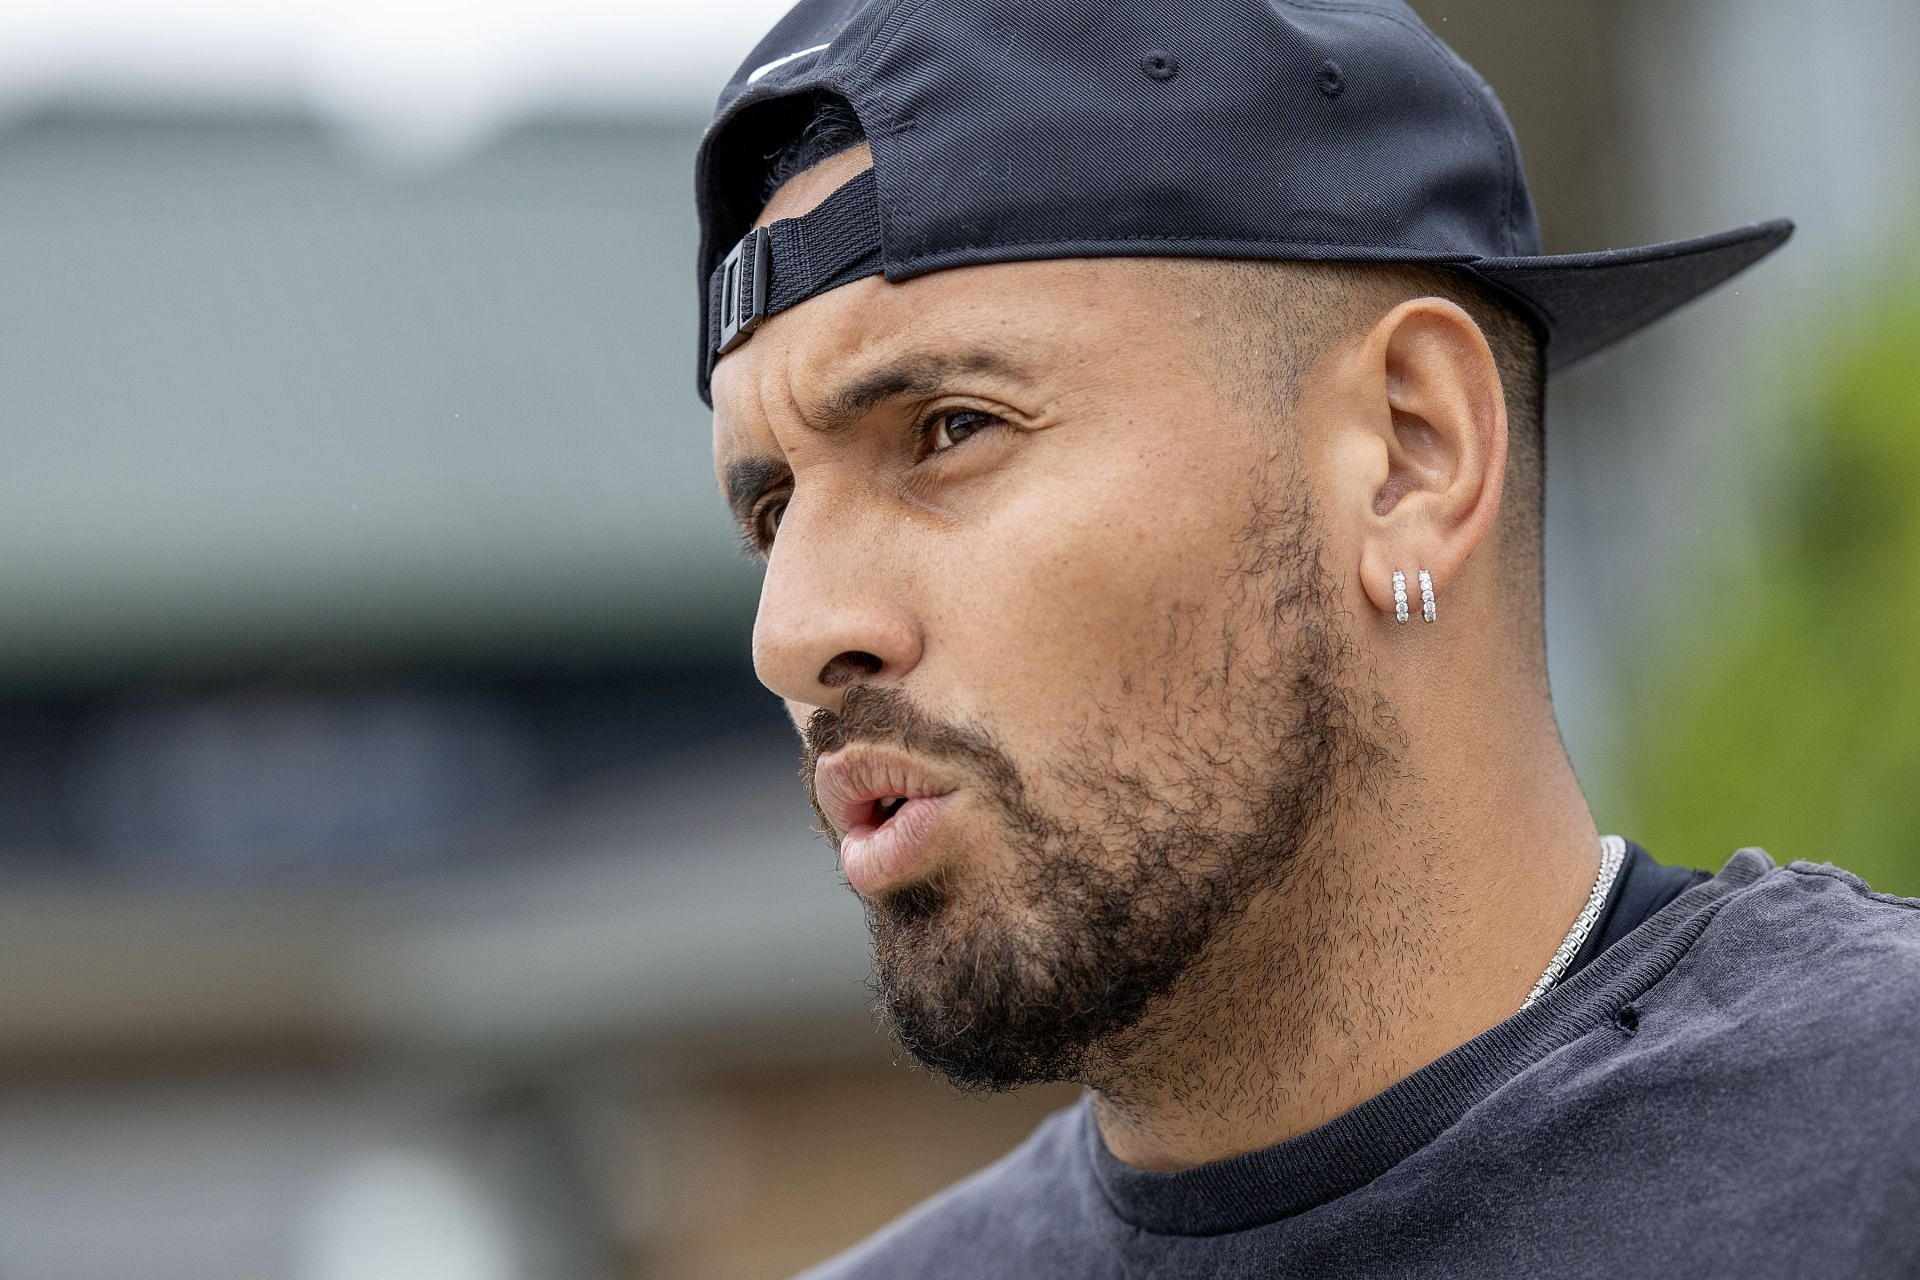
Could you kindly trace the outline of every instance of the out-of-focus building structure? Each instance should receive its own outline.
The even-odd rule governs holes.
[[[963,1101],[894,1062],[866,1014],[864,929],[794,781],[792,733],[746,663],[756,580],[710,490],[706,415],[692,393],[690,167],[703,62],[671,57],[677,20],[661,12],[655,50],[549,41],[607,83],[673,62],[667,85],[636,99],[522,93],[512,109],[409,128],[381,63],[331,76],[355,109],[331,114],[272,86],[207,102],[166,88],[167,53],[0,90],[0,956],[0,1274],[67,1278],[667,1277],[706,1280],[785,1275],[1007,1147],[1065,1094]],[[1556,687],[1576,761],[1604,801],[1614,688],[1655,625],[1713,625],[1693,564],[1752,519],[1753,441],[1791,430],[1770,373],[1914,209],[1920,102],[1901,60],[1920,43],[1920,9],[1895,1],[1696,0],[1682,11],[1653,1],[1428,0],[1415,6],[1498,87],[1518,126],[1552,250],[1685,235],[1783,212],[1803,223],[1788,255],[1556,386],[1550,441],[1550,632]],[[764,6],[699,15],[700,39],[743,53],[765,24]],[[471,75],[419,88],[475,102]]]

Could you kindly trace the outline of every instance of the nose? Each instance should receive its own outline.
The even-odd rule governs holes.
[[[767,564],[753,636],[754,665],[761,683],[791,703],[836,710],[846,690],[854,684],[898,681],[919,662],[922,650],[921,632],[909,599],[910,584],[884,531],[862,522],[815,520],[796,503],[789,506]]]

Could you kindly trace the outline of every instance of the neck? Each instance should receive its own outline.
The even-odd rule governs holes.
[[[1271,1146],[1327,1122],[1516,1012],[1585,903],[1599,864],[1598,834],[1550,721],[1535,733],[1470,735],[1452,729],[1435,761],[1408,760],[1392,818],[1363,823],[1344,816],[1315,849],[1302,851],[1285,883],[1269,890],[1143,1023],[1104,1056],[1087,1080],[1103,1137],[1114,1156],[1144,1169],[1176,1170]]]

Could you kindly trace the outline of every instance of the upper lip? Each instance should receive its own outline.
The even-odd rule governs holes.
[[[956,788],[941,776],[904,753],[858,745],[841,748],[820,760],[813,775],[816,803],[832,825],[842,834],[874,821],[876,802],[889,797],[932,798],[949,794]]]

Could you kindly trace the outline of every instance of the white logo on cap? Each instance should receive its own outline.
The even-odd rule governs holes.
[[[826,50],[831,44],[821,44],[790,53],[761,65],[750,72],[745,79],[748,84],[754,82],[770,71],[800,58]]]

